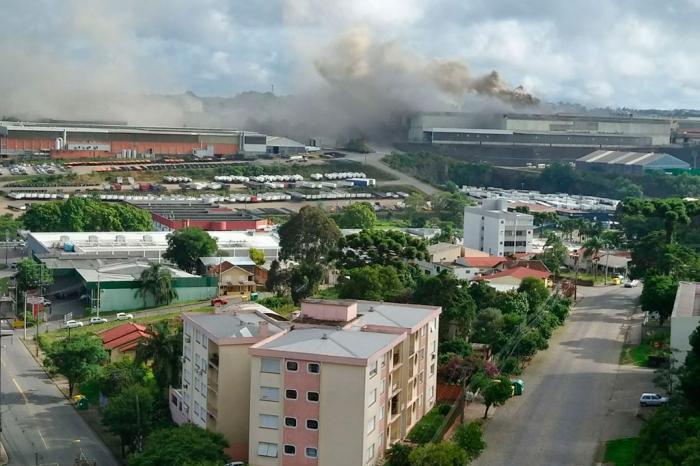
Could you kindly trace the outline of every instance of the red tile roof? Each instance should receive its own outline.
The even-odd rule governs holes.
[[[551,273],[525,267],[519,266],[508,269],[492,274],[479,277],[478,279],[483,280],[488,280],[496,278],[509,276],[517,278],[522,279],[529,277],[533,277],[543,279],[545,279],[551,276]]]
[[[495,267],[499,264],[506,260],[506,258],[499,256],[491,256],[487,257],[464,257],[463,260],[465,264],[470,267],[481,267],[490,268]]]
[[[105,330],[99,334],[102,340],[105,349],[118,349],[124,351],[134,349],[142,339],[152,338],[146,330],[145,326],[129,322],[113,328]]]

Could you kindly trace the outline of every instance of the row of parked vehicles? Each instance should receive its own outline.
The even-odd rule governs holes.
[[[83,327],[85,324],[85,322],[77,320],[68,320],[65,324],[65,328],[74,328]],[[94,325],[98,324],[107,323],[108,321],[107,319],[99,316],[95,316],[90,318],[87,322],[88,325]],[[118,321],[131,320],[134,318],[133,314],[127,313],[117,313],[114,320]]]

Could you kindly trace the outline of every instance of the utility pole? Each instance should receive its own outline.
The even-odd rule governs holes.
[[[9,230],[5,230],[5,264],[7,268],[8,263],[8,259],[9,239]]]
[[[27,304],[27,293],[25,289],[24,294],[24,306],[23,310],[24,318],[24,338],[26,342],[27,336],[27,308],[26,310]]]

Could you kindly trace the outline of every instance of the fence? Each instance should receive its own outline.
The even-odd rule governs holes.
[[[464,387],[459,391],[459,395],[444,419],[442,423],[436,431],[430,442],[436,443],[440,442],[444,436],[450,429],[458,417],[462,415],[464,411],[465,404]]]

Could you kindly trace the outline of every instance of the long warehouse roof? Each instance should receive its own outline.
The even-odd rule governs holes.
[[[667,160],[671,162],[688,165],[681,160],[666,153],[644,152],[630,152],[602,150],[598,150],[576,160],[577,163],[581,162],[592,163],[627,165],[639,165],[644,166],[662,160]]]

